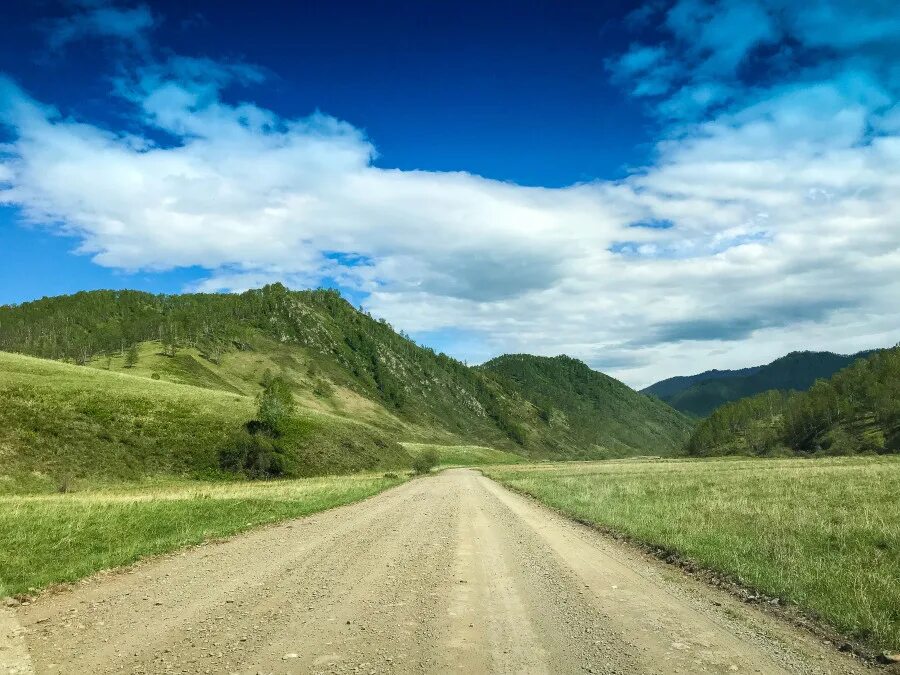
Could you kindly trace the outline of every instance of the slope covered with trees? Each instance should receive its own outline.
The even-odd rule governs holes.
[[[819,380],[806,392],[771,391],[724,405],[698,425],[686,446],[687,453],[694,456],[737,454],[820,454],[839,455],[865,452],[900,453],[900,347],[879,352],[858,361],[828,379]]]
[[[335,290],[291,291],[277,284],[239,294],[191,294],[170,296],[128,291],[94,291],[0,308],[0,349],[248,397],[256,396],[267,371],[285,379],[301,409],[362,423],[396,441],[475,444],[503,448],[531,457],[600,457],[610,454],[645,454],[666,451],[683,443],[688,423],[671,409],[594,372],[598,379],[616,383],[604,389],[574,388],[552,406],[538,391],[510,378],[509,368],[474,368],[420,345],[346,302]],[[604,409],[626,411],[628,422],[616,422],[611,415],[588,419]],[[580,363],[585,379],[592,372]]]
[[[709,380],[720,380],[748,376],[758,371],[763,366],[756,366],[735,370],[721,370],[715,369],[692,375],[671,377],[660,381],[641,390],[641,393],[655,396],[663,400],[667,400],[695,384]]]
[[[723,404],[774,389],[788,391],[804,391],[810,388],[817,379],[829,377],[857,360],[873,352],[869,351],[851,355],[842,355],[829,352],[817,352],[806,351],[791,353],[768,364],[735,371],[708,371],[698,375],[667,379],[646,388],[641,392],[654,395],[686,414],[697,417],[706,417]]]
[[[541,435],[541,442],[551,446],[584,448],[591,456],[612,457],[634,455],[636,451],[645,454],[670,454],[678,450],[692,427],[690,420],[659,400],[634,391],[618,380],[593,370],[581,361],[565,356],[545,357],[518,354],[501,356],[486,363],[480,369],[500,376],[512,383],[518,393],[537,407],[538,416],[547,426],[523,432]]]

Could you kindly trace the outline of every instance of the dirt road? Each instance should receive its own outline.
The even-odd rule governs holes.
[[[866,667],[721,592],[706,587],[512,493],[473,471],[454,470],[406,484],[360,503],[150,561],[119,574],[96,578],[63,593],[46,595],[16,612],[21,629],[16,637],[30,653],[30,668],[37,673],[179,672],[244,673],[443,673],[697,673],[864,672]]]

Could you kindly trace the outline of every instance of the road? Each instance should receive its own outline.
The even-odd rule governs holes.
[[[412,481],[365,501],[148,561],[116,574],[99,576],[60,593],[46,594],[6,618],[19,621],[20,672],[52,673],[173,672],[206,673],[783,673],[862,673],[866,667],[758,610],[513,493],[471,470],[449,470],[432,477]]]

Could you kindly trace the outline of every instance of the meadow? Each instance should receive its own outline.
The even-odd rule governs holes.
[[[427,450],[432,450],[438,454],[438,467],[442,468],[457,467],[464,467],[491,465],[514,464],[526,462],[525,458],[520,455],[491,447],[471,445],[450,445],[419,443],[400,443],[412,455],[416,455]]]
[[[149,481],[141,485],[124,485],[69,494],[0,495],[0,596],[32,593],[54,583],[74,581],[98,571],[128,564],[147,556],[168,552],[177,548],[238,533],[254,526],[302,516],[363,499],[405,481],[396,475],[362,474],[357,475],[258,482]]]
[[[900,484],[900,456],[822,458],[818,459],[628,460],[608,462],[489,467],[483,471],[489,476],[572,517],[624,535],[636,541],[674,553],[766,595],[794,604],[807,613],[873,649],[900,649],[900,501],[896,487]]]
[[[207,388],[0,352],[0,494],[55,491],[67,483],[81,489],[104,483],[141,480],[150,477],[230,478],[220,470],[219,452],[256,412],[254,397]],[[409,456],[400,445],[375,427],[305,407],[286,431],[284,443],[290,448],[299,477],[408,468]]]

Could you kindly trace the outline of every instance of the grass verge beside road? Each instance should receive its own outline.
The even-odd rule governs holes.
[[[793,603],[871,648],[900,650],[900,456],[821,459],[675,461],[636,461],[495,467],[485,468],[485,474],[577,519],[620,532],[640,542],[684,556],[743,585]]]
[[[302,516],[363,499],[403,482],[404,478],[387,478],[372,474],[264,482],[240,482],[222,483],[186,481],[135,488],[120,488],[71,494],[0,496],[0,597],[33,592],[54,583],[74,581],[100,570],[128,564],[144,557],[162,553],[215,538],[231,535],[254,526]]]

